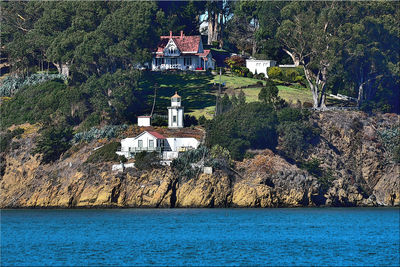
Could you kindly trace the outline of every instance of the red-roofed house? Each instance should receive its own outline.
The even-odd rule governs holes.
[[[197,36],[185,36],[182,30],[179,36],[173,36],[171,30],[169,36],[161,36],[156,52],[153,53],[152,66],[153,71],[173,69],[186,70],[200,70],[215,69],[215,61],[212,57],[210,50],[204,50],[200,34]]]

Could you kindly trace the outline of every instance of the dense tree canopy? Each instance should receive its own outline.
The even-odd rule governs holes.
[[[381,1],[377,2],[347,2],[331,1],[327,2],[239,1],[181,1],[171,2],[161,1],[153,2],[77,1],[53,2],[35,1],[4,1],[0,3],[2,11],[1,22],[2,58],[7,57],[13,74],[24,76],[56,67],[59,72],[69,76],[69,84],[78,86],[93,78],[122,71],[129,71],[150,60],[152,51],[155,47],[160,35],[171,30],[175,32],[182,30],[187,34],[199,34],[201,23],[207,23],[206,32],[209,44],[256,57],[276,60],[281,64],[292,62],[303,67],[306,79],[313,95],[314,108],[324,109],[326,94],[340,92],[357,98],[359,106],[364,109],[399,112],[400,86],[399,46],[400,36],[397,23],[400,19],[400,2]],[[132,75],[132,79],[139,79],[140,75]]]

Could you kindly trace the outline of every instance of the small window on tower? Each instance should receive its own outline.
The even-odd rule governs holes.
[[[176,117],[178,116],[173,116],[173,122],[176,123]]]

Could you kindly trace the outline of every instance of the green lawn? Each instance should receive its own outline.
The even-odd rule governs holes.
[[[293,102],[293,103],[297,102],[297,100],[301,101],[302,103],[307,102],[312,102],[312,97],[311,93],[308,88],[302,89],[298,89],[285,86],[277,86],[279,90],[279,96],[285,100],[289,102]],[[247,88],[243,90],[246,96],[246,102],[251,102],[258,101],[258,95],[261,89],[262,88]],[[236,94],[238,94],[240,90],[240,89],[235,90]]]
[[[219,75],[215,75],[211,81],[213,83],[218,83],[221,81],[222,85],[224,82],[227,88],[237,88],[245,86],[257,84],[256,83],[261,80],[259,80],[251,78],[244,77],[240,77],[228,75],[221,75],[221,79],[220,79]],[[264,80],[263,83],[265,84]]]
[[[156,82],[159,88],[157,94],[155,113],[167,115],[167,108],[170,104],[170,97],[177,91],[182,98],[182,104],[185,109],[185,114],[189,114],[198,117],[203,115],[208,118],[212,118],[215,106],[215,95],[217,92],[217,87],[213,87],[214,83],[219,83],[220,76],[206,75],[197,73],[175,74],[170,73],[166,74],[150,72],[145,74],[144,78],[140,85],[142,89],[142,96],[146,104],[144,114],[150,114],[153,99],[154,85]],[[231,95],[234,91],[237,95],[240,91],[240,87],[252,85],[256,84],[259,80],[250,78],[225,75],[221,75],[221,82],[226,84],[225,92]],[[308,89],[299,89],[283,86],[278,86],[279,90],[279,94],[284,100],[295,102],[299,100],[302,102],[312,102],[311,94]],[[244,88],[243,90],[246,96],[248,102],[258,101],[259,86],[252,88]]]

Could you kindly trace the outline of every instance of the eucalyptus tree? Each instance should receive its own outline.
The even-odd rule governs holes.
[[[363,102],[373,100],[380,106],[388,105],[384,110],[389,111],[388,106],[392,107],[394,111],[399,111],[399,101],[400,69],[399,64],[400,36],[398,28],[398,22],[400,19],[400,6],[398,2],[381,2],[357,3],[352,3],[352,9],[349,13],[350,21],[340,28],[340,38],[345,40],[341,56],[339,65],[343,67],[344,76],[349,87],[353,88],[352,91],[356,94],[358,105],[362,106]]]
[[[341,25],[345,23],[346,12],[341,8],[342,3],[331,1],[333,2],[292,2],[284,7],[281,11],[283,20],[277,32],[277,36],[284,46],[286,51],[291,57],[295,65],[302,65],[313,97],[313,105],[315,109],[325,109],[326,89],[328,74],[335,61],[336,54],[341,48],[340,44],[341,40],[338,37],[338,30]]]

